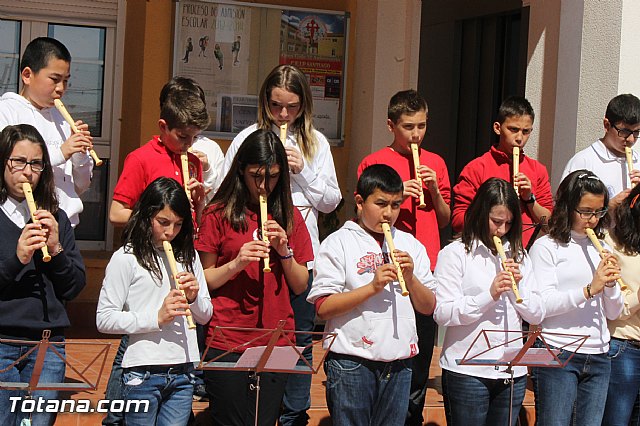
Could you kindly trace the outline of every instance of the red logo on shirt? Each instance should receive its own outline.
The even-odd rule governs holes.
[[[410,346],[410,352],[411,356],[415,356],[418,352],[417,345],[415,343],[411,343]]]
[[[374,273],[378,266],[384,264],[384,258],[382,253],[368,252],[365,256],[361,257],[357,264],[357,274],[362,275],[368,273]]]

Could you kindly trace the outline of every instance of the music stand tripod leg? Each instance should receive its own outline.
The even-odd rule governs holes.
[[[259,408],[260,386],[260,374],[256,372],[252,372],[252,378],[255,378],[256,382],[255,385],[253,384],[250,385],[250,389],[256,391],[255,411],[254,426],[258,426],[259,414]]]
[[[509,365],[510,379],[506,379],[510,381],[510,393],[509,408],[508,425],[511,426],[512,422],[513,410],[514,386],[514,371],[511,365],[510,367]]]

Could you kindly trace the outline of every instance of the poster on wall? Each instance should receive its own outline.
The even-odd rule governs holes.
[[[290,64],[299,68],[306,74],[312,89],[314,108],[314,126],[333,142],[341,141],[342,96],[344,79],[345,46],[346,28],[344,15],[328,14],[313,12],[284,10],[282,14],[281,23],[280,64]]]
[[[173,74],[194,78],[205,90],[211,121],[206,133],[208,137],[224,139],[229,138],[257,120],[259,90],[266,75],[276,64],[290,64],[298,67],[306,74],[312,90],[314,126],[325,135],[332,145],[337,146],[343,144],[345,103],[346,53],[349,13],[341,11],[304,9],[298,8],[284,9],[278,5],[238,2],[231,0],[177,0],[175,6],[173,57]]]
[[[181,1],[178,5],[180,14],[178,12],[176,50],[174,60],[174,75],[190,77],[197,81],[204,89],[211,119],[208,131],[228,131],[223,122],[235,129],[246,120],[247,109],[253,105],[257,110],[257,100],[252,101],[245,96],[240,99],[241,104],[235,106],[231,104],[223,112],[221,102],[234,101],[234,94],[247,94],[249,50],[246,46],[251,36],[251,8],[246,6],[217,3],[204,3],[200,1]],[[231,115],[236,110],[236,119]]]

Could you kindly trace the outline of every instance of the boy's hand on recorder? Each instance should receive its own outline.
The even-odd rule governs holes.
[[[81,152],[86,152],[93,147],[92,142],[92,138],[81,133],[73,133],[60,147],[65,160],[68,160],[74,153]]]
[[[374,277],[371,283],[375,290],[378,292],[383,290],[385,286],[397,280],[397,270],[394,264],[383,264],[377,268],[375,272]]]

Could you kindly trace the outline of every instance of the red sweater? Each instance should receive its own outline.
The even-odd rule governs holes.
[[[512,182],[512,157],[494,147],[491,147],[490,151],[468,163],[462,171],[454,188],[454,205],[452,213],[452,225],[454,232],[461,232],[463,227],[465,213],[469,205],[475,196],[477,190],[481,184],[491,177],[497,177]],[[553,199],[546,167],[540,162],[521,153],[519,170],[530,179],[532,186],[532,192],[540,205],[550,210],[553,206]],[[526,246],[533,233],[534,220],[527,207],[521,202],[523,230],[523,245]]]
[[[399,215],[394,227],[411,234],[426,247],[432,271],[435,267],[440,246],[440,236],[436,213],[431,195],[427,188],[423,185],[426,208],[418,209],[419,200],[410,196],[402,203]],[[388,165],[396,170],[404,182],[415,178],[412,156],[405,156],[388,147],[386,147],[369,155],[363,159],[358,168],[358,178],[366,167],[375,164],[384,164]],[[427,166],[435,171],[438,181],[438,187],[445,202],[449,205],[451,189],[447,168],[443,159],[436,154],[420,148],[420,164]]]

